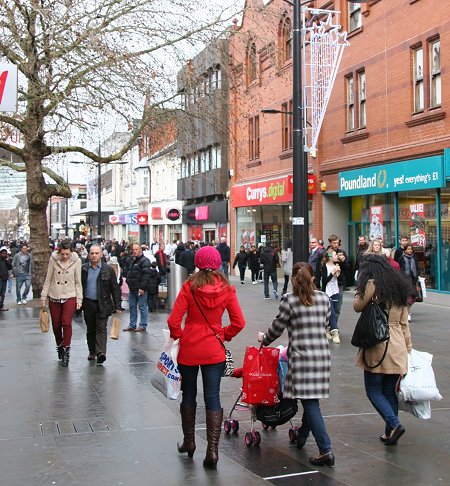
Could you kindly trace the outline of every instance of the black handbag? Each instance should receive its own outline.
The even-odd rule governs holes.
[[[390,337],[388,319],[388,312],[384,305],[378,303],[372,299],[366,306],[362,312],[355,327],[351,342],[352,345],[363,349],[363,356],[364,364],[369,368],[374,368],[380,365],[386,356]],[[386,341],[386,346],[381,360],[374,366],[368,366],[365,360],[365,350]]]
[[[282,425],[292,419],[298,413],[298,405],[296,399],[281,398],[280,402],[275,406],[270,407],[265,405],[257,405],[255,412],[257,419],[267,426],[274,427]]]

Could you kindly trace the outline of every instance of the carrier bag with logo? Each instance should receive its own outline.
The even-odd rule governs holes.
[[[271,347],[264,347],[247,347],[244,358],[243,373],[243,385],[242,400],[248,404],[256,404],[273,405],[279,402],[278,394],[279,384],[279,379],[277,370],[279,357],[279,349]]]

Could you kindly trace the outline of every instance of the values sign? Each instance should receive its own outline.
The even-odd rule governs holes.
[[[17,66],[10,64],[0,64],[0,112],[16,112],[17,110],[18,75]]]

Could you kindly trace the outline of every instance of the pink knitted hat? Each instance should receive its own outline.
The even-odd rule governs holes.
[[[218,270],[221,266],[222,262],[221,257],[218,251],[214,247],[210,246],[204,246],[197,251],[195,255],[195,264],[200,270],[204,270],[208,269],[213,270]]]

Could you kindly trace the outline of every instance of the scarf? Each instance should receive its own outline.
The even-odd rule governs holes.
[[[408,275],[412,275],[413,277],[417,277],[417,269],[415,261],[413,255],[410,256],[406,254],[404,254],[405,260],[405,274]]]

